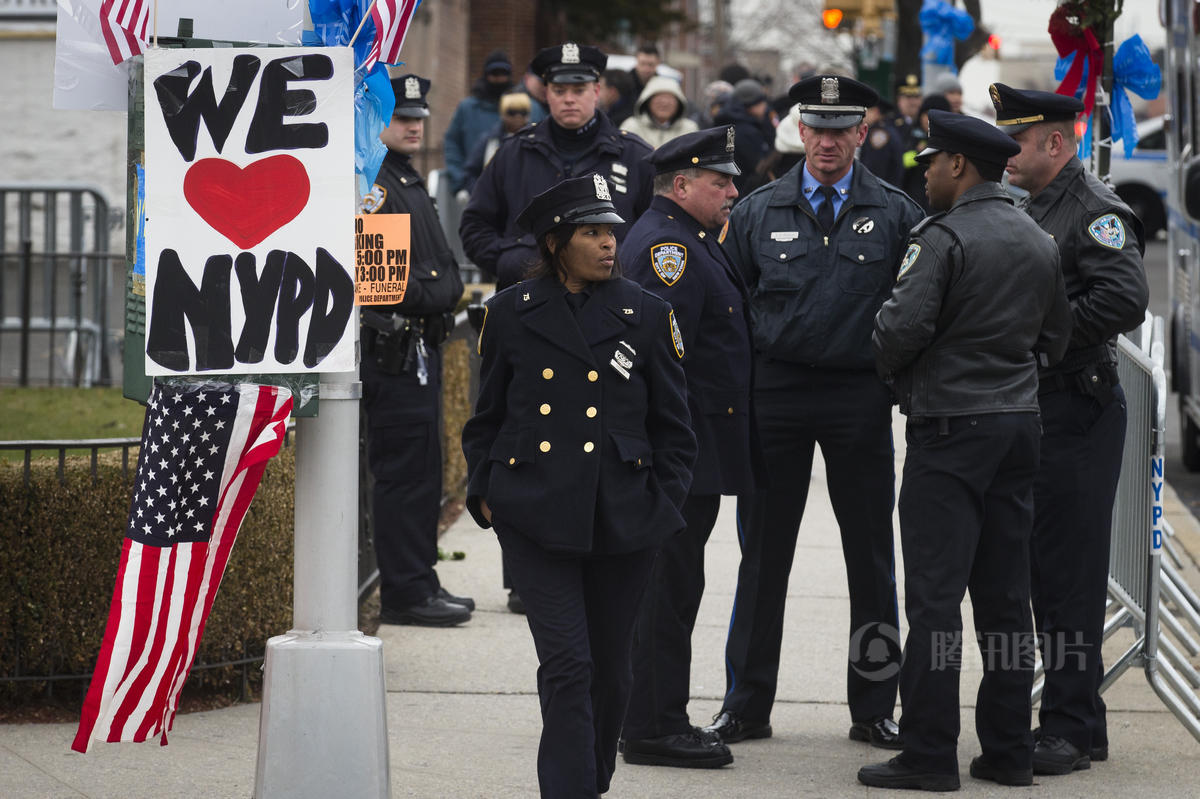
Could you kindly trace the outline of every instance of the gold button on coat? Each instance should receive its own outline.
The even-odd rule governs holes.
[[[539,446],[540,452],[546,453],[551,450],[551,446],[550,442],[546,441],[542,441]]]
[[[551,412],[551,406],[548,404],[542,404],[539,408],[541,415],[549,415]]]
[[[597,413],[597,409],[594,407],[588,407],[586,410],[586,414],[588,418],[592,418],[596,417]]]
[[[514,465],[516,462],[515,458],[510,458],[508,462],[510,466],[511,465]]]
[[[734,409],[731,407],[730,406],[727,410],[728,414],[732,415],[734,413]]]
[[[552,379],[554,375],[554,371],[550,368],[545,368],[542,372],[543,378],[547,380]]]
[[[596,382],[599,377],[598,371],[592,370],[588,372],[587,378],[589,382]]]
[[[589,441],[584,444],[583,448],[586,453],[589,453],[593,451],[595,447],[593,442]]]

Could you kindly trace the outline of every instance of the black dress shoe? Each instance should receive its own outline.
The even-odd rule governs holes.
[[[951,774],[923,771],[911,768],[905,765],[896,757],[886,762],[862,767],[857,776],[860,783],[873,787],[903,789],[916,789],[930,791],[952,791],[960,789],[960,779],[957,773]]]
[[[998,768],[989,763],[983,755],[973,758],[970,764],[970,776],[976,779],[992,781],[1002,785],[1011,786],[1027,786],[1032,785],[1033,779],[1032,769],[1023,770],[1003,769]]]
[[[654,765],[687,768],[719,768],[733,762],[733,756],[725,744],[700,731],[694,729],[686,733],[663,736],[654,738],[625,740],[622,750],[624,761],[629,764]]]
[[[770,723],[765,721],[749,721],[730,711],[721,710],[714,718],[714,723],[703,728],[703,732],[718,734],[722,742],[726,744],[734,743],[749,739],[763,739],[772,737],[772,729]]]
[[[439,586],[436,597],[450,603],[461,605],[465,607],[470,611],[475,611],[476,607],[474,599],[470,597],[463,597],[451,595],[444,587]]]
[[[430,597],[420,603],[400,610],[381,608],[380,621],[385,624],[408,625],[435,627],[448,627],[458,625],[471,619],[471,611],[461,605],[448,602],[438,597]]]
[[[523,615],[526,613],[525,607],[523,601],[516,590],[510,590],[507,602],[507,607],[510,612]]]
[[[898,726],[891,718],[881,718],[870,722],[853,722],[849,732],[849,739],[854,741],[867,742],[876,747],[885,749],[898,750],[903,749]]]
[[[1089,754],[1085,753],[1064,738],[1058,736],[1042,734],[1037,740],[1033,754],[1033,773],[1040,775],[1061,775],[1068,774],[1076,770],[1085,770],[1090,768],[1091,759]]]

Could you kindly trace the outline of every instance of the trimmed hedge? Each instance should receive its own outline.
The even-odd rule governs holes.
[[[58,485],[56,459],[33,460],[29,488],[24,487],[21,464],[0,463],[0,646],[0,677],[90,674],[95,664],[110,608],[131,498],[133,472],[122,478],[119,453],[101,453],[94,484],[88,456],[67,458],[63,485]],[[288,630],[292,620],[292,580],[294,476],[294,449],[288,447],[270,462],[247,514],[218,593],[196,656],[196,664],[225,662],[263,655],[267,638]],[[0,706],[14,706],[46,695],[48,683],[43,681],[0,682]],[[226,668],[193,671],[187,683],[190,688],[240,684],[240,668]],[[86,687],[86,682],[57,684],[60,691]]]

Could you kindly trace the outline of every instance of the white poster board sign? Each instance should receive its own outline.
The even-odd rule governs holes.
[[[246,374],[349,371],[354,369],[354,232],[353,57],[349,48],[151,49],[145,55],[145,105],[146,375]]]

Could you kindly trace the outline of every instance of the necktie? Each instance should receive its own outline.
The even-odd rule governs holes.
[[[835,191],[833,187],[823,185],[818,187],[818,190],[824,198],[816,212],[817,220],[825,232],[829,232],[833,226],[835,217],[834,208],[834,201]]]
[[[566,295],[566,300],[573,313],[577,316],[580,310],[589,297],[588,293],[581,291],[579,292],[568,292]]]

